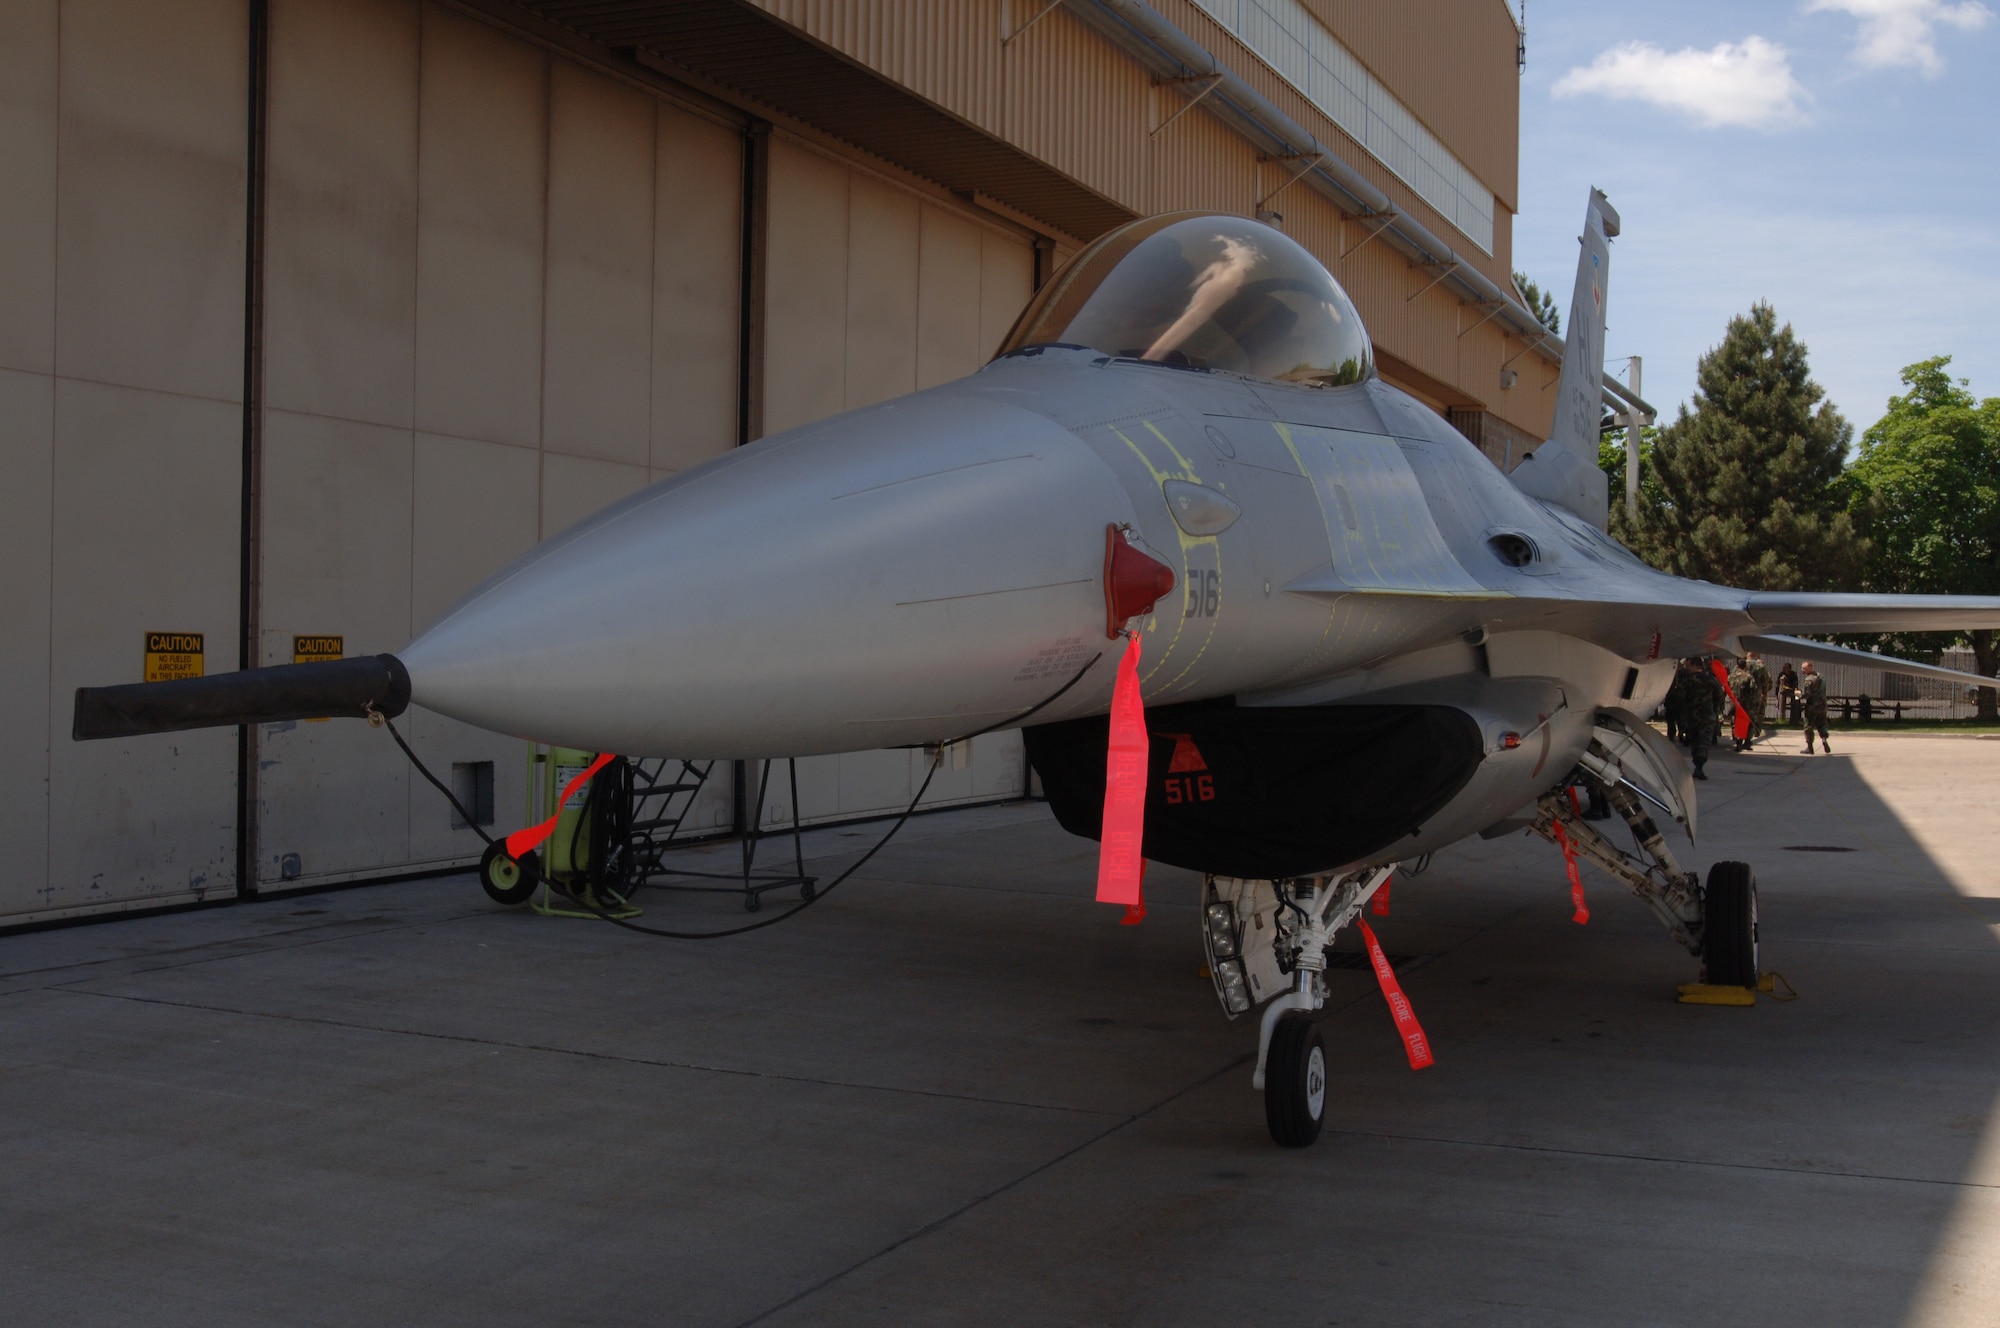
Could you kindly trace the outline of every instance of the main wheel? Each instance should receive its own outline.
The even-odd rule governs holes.
[[[1706,981],[1713,985],[1755,987],[1759,977],[1758,926],[1755,877],[1748,863],[1725,861],[1714,864],[1709,871],[1704,894],[1703,957],[1706,963]]]
[[[515,906],[527,902],[540,880],[538,856],[531,851],[518,860],[507,854],[504,841],[497,841],[489,845],[482,857],[479,870],[479,879],[483,889],[495,902],[508,906]]]
[[[1266,1061],[1265,1096],[1267,1122],[1273,1140],[1283,1147],[1306,1147],[1315,1141],[1321,1132],[1326,1104],[1327,1076],[1324,1043],[1314,1022],[1303,1013],[1293,1012],[1282,1016],[1274,1029]]]

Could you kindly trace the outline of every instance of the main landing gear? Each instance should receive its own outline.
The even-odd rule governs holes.
[[[1554,843],[1559,825],[1571,848],[1626,885],[1665,925],[1672,937],[1704,962],[1705,985],[1754,989],[1760,979],[1755,875],[1748,863],[1719,861],[1710,868],[1705,887],[1696,873],[1681,868],[1632,786],[1625,781],[1604,782],[1586,771],[1585,780],[1597,786],[1631,831],[1637,854],[1621,850],[1581,816],[1563,789],[1541,797],[1531,830]]]
[[[1326,952],[1338,930],[1349,923],[1389,877],[1393,869],[1379,866],[1341,876],[1264,880],[1209,876],[1204,884],[1203,934],[1209,969],[1223,1012],[1233,1020],[1269,998],[1260,1022],[1258,1057],[1252,1085],[1264,1093],[1267,1123],[1273,1140],[1285,1147],[1305,1147],[1316,1140],[1324,1122],[1328,1083],[1325,1046],[1310,1013],[1324,1005]]]

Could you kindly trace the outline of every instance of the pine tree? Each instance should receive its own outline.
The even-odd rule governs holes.
[[[1517,269],[1513,276],[1517,291],[1528,308],[1535,316],[1552,334],[1561,335],[1561,317],[1552,294],[1544,291],[1535,282]]]
[[[1651,478],[1630,544],[1647,562],[1676,574],[1754,589],[1846,589],[1857,584],[1866,550],[1849,515],[1843,464],[1853,431],[1809,376],[1806,349],[1787,324],[1780,330],[1773,307],[1759,301],[1748,314],[1730,319],[1723,342],[1698,361],[1695,409],[1682,406],[1675,421],[1659,430],[1649,457]]]

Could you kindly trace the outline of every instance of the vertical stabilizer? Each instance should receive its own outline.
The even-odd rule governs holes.
[[[1606,296],[1610,253],[1608,239],[1619,234],[1619,217],[1602,192],[1592,188],[1589,198],[1572,301],[1551,437],[1511,474],[1518,487],[1532,496],[1564,506],[1604,529],[1608,516],[1608,482],[1598,463],[1601,412]]]

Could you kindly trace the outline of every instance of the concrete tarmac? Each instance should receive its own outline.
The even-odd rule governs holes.
[[[1223,1020],[1199,968],[1194,876],[1155,867],[1143,926],[1090,902],[1095,846],[1064,835],[1035,803],[920,816],[850,883],[796,920],[736,939],[696,945],[492,907],[469,877],[382,886],[0,938],[0,1320],[23,1325],[1079,1324],[1992,1325],[2000,1321],[2000,741],[1842,735],[1835,755],[1805,758],[1789,733],[1751,755],[1713,760],[1692,862],[1747,859],[1759,873],[1765,965],[1796,985],[1800,999],[1742,1009],[1677,1005],[1697,965],[1611,880],[1587,868],[1591,922],[1573,926],[1559,856],[1530,837],[1460,845],[1393,887],[1391,916],[1375,923],[1437,1053],[1435,1068],[1412,1074],[1369,973],[1336,969],[1322,1026],[1334,1067],[1329,1128],[1311,1150],[1275,1148],[1249,1081],[1254,1023]],[[747,920],[729,900],[648,898],[648,921],[706,926]],[[855,826],[808,836],[813,870],[830,875],[880,834]]]

